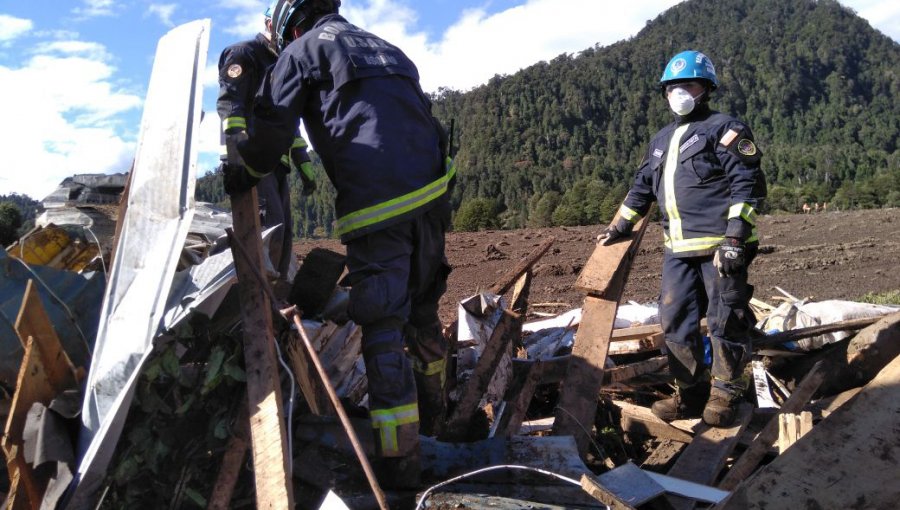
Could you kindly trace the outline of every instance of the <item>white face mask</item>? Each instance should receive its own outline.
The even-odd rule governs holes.
[[[680,116],[684,116],[692,112],[696,104],[696,98],[691,95],[687,90],[681,87],[675,87],[668,95],[668,100],[671,110],[676,114]]]

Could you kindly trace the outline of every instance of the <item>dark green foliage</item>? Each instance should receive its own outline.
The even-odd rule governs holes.
[[[9,202],[0,202],[0,247],[5,247],[15,242],[18,238],[18,231],[23,222],[22,215],[17,206]]]
[[[460,231],[474,231],[499,228],[500,222],[498,216],[500,207],[497,202],[491,199],[483,198],[474,198],[474,199],[463,201],[453,219],[453,225],[455,230]]]
[[[106,479],[106,494],[100,507],[105,509],[122,508],[148,509],[165,508],[204,508],[220,467],[221,460],[241,399],[246,399],[243,365],[243,351],[239,331],[232,337],[221,335],[214,337],[201,327],[184,326],[178,333],[178,339],[158,349],[148,361],[138,380],[134,399]],[[247,484],[238,487],[237,493],[248,490]]]
[[[633,39],[540,63],[511,76],[496,76],[488,84],[465,93],[441,89],[435,96],[435,112],[442,120],[456,118],[460,149],[456,159],[459,175],[453,204],[479,196],[497,199],[511,216],[522,210],[526,225],[585,223],[608,222],[630,184],[651,135],[672,119],[656,84],[670,56],[684,49],[704,50],[716,63],[721,85],[713,97],[712,107],[747,121],[764,153],[763,167],[774,196],[773,210],[798,211],[804,202],[832,202],[843,207],[885,207],[900,199],[900,182],[876,176],[900,176],[900,65],[900,45],[869,27],[865,21],[833,0],[691,0],[675,6],[653,20]],[[601,184],[601,193],[584,191],[586,178]],[[555,197],[562,197],[549,215],[547,209]],[[599,193],[604,201],[585,204]]]
[[[764,155],[763,168],[773,195],[764,211],[798,212],[803,203],[827,202],[842,208],[897,206],[900,198],[900,44],[871,28],[867,22],[834,0],[690,0],[674,6],[651,21],[635,37],[606,47],[594,46],[574,55],[564,54],[509,76],[499,76],[466,93],[441,88],[433,97],[435,115],[446,125],[455,118],[458,178],[452,197],[454,208],[479,197],[494,199],[499,206],[498,228],[607,222],[630,185],[651,136],[672,119],[657,84],[670,56],[687,48],[705,51],[716,65],[721,85],[712,98],[712,107],[740,118],[750,126]],[[319,189],[312,197],[295,198],[297,235],[330,235],[334,194],[320,170]]]
[[[15,232],[15,238],[19,238],[29,231],[34,227],[35,218],[41,209],[41,203],[26,195],[22,195],[15,193],[8,195],[0,195],[0,204],[7,203],[14,205],[18,210],[21,217],[21,221],[19,226]],[[3,246],[10,244],[4,242]]]

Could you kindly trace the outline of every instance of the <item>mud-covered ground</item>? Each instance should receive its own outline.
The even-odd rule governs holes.
[[[870,292],[879,293],[900,289],[900,209],[891,209],[770,216],[760,216],[761,250],[751,268],[750,281],[756,288],[756,297],[770,303],[772,296],[779,295],[776,286],[800,298],[855,300]],[[554,313],[581,306],[585,295],[572,287],[578,275],[594,248],[596,236],[602,226],[581,226],[504,231],[452,232],[447,235],[447,256],[453,270],[448,283],[448,290],[441,302],[441,318],[446,324],[454,319],[457,301],[486,288],[549,237],[555,238],[553,246],[535,266],[530,298],[533,310]],[[649,226],[627,284],[624,299],[643,303],[656,301],[659,291],[662,256],[662,228],[657,222]],[[317,246],[343,252],[340,242],[330,240],[300,240],[294,247],[300,259],[311,249]]]

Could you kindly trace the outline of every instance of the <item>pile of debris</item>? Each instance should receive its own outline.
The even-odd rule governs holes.
[[[891,507],[897,499],[900,393],[900,311],[897,307],[798,299],[786,293],[778,307],[754,299],[761,335],[754,343],[753,390],[731,428],[710,428],[698,420],[660,421],[646,407],[669,391],[662,333],[654,305],[619,304],[643,229],[630,242],[598,247],[577,281],[586,294],[584,307],[550,318],[527,322],[531,269],[554,243],[548,240],[482,293],[459,303],[459,319],[445,328],[452,354],[447,375],[450,412],[436,438],[422,438],[423,486],[419,492],[382,492],[364,460],[375,454],[369,425],[360,328],[346,317],[347,289],[338,284],[344,271],[343,255],[318,248],[306,256],[287,295],[276,295],[268,284],[277,276],[270,267],[253,277],[241,272],[240,262],[250,251],[265,254],[266,232],[251,246],[230,232],[231,216],[204,206],[178,242],[158,243],[153,233],[177,231],[164,225],[147,229],[145,216],[124,213],[115,255],[101,248],[94,257],[59,257],[72,242],[58,226],[41,227],[2,254],[4,319],[0,414],[9,485],[0,485],[7,508],[245,508],[294,504],[303,508],[702,508]],[[268,324],[248,326],[241,285],[258,286],[278,310],[292,304],[303,309],[304,319],[263,308]],[[260,329],[278,363],[261,374],[259,359],[249,360],[247,335]],[[247,404],[263,380],[273,381],[268,407]],[[262,446],[281,478],[259,473]],[[140,225],[143,236],[126,235]],[[60,259],[89,261],[59,265]]]

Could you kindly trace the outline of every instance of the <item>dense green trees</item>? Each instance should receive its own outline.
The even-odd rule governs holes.
[[[666,61],[684,48],[705,51],[716,64],[721,85],[711,101],[714,108],[742,118],[751,128],[764,155],[763,166],[771,189],[766,211],[798,211],[803,203],[824,202],[842,208],[897,206],[900,195],[900,46],[834,0],[688,0],[662,13],[633,38],[605,47],[596,47],[534,65],[511,76],[496,76],[484,85],[467,92],[442,89],[433,95],[435,113],[445,124],[456,119],[458,182],[452,194],[457,220],[471,209],[484,213],[487,198],[497,205],[494,228],[602,223],[611,218],[629,186],[651,136],[672,118],[656,85]],[[310,197],[294,197],[296,234],[330,236],[334,193],[320,168],[319,190]]]
[[[22,216],[18,208],[13,203],[7,202],[0,202],[0,247],[4,248],[16,241],[18,238],[18,231],[23,222]]]

